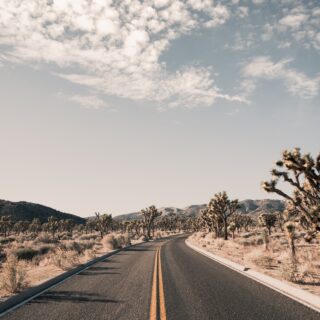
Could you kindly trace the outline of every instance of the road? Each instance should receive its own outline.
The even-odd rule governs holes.
[[[108,258],[104,261],[96,264],[89,269],[67,280],[60,285],[39,296],[35,299],[5,315],[1,318],[8,320],[83,320],[99,319],[136,320],[142,319],[155,320],[251,320],[279,320],[300,319],[307,320],[320,319],[320,314],[248,278],[217,263],[194,251],[185,245],[185,236],[170,239],[146,243],[130,248]]]

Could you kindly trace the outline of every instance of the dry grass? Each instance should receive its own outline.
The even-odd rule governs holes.
[[[279,279],[289,281],[313,293],[320,295],[320,260],[319,239],[315,240],[311,243],[307,243],[303,238],[305,234],[302,230],[297,230],[295,243],[296,249],[296,256],[293,262],[289,245],[286,234],[280,231],[274,232],[266,240],[266,236],[261,229],[257,228],[247,232],[237,233],[235,239],[230,239],[226,241],[220,238],[216,239],[213,233],[196,232],[190,238],[191,242],[213,253],[249,267],[265,273]]]
[[[76,251],[65,250],[58,248],[55,253],[51,255],[51,260],[53,265],[61,269],[62,270],[68,270],[80,264],[79,256]]]
[[[89,234],[82,234],[79,232],[70,233],[66,232],[62,233],[57,233],[54,239],[50,233],[42,232],[39,234],[22,234],[18,236],[12,236],[5,238],[0,238],[0,261],[1,265],[0,274],[0,297],[6,297],[21,290],[27,286],[37,285],[63,272],[104,254],[112,250],[130,245],[132,236],[127,233],[123,234],[117,233],[106,235],[102,240],[98,232]],[[143,236],[132,242],[137,243],[146,240]]]
[[[18,260],[16,256],[13,252],[7,251],[7,257],[6,262],[3,263],[1,272],[0,283],[1,289],[8,293],[14,293],[18,292],[22,289],[27,286],[26,277],[26,273],[22,262]]]

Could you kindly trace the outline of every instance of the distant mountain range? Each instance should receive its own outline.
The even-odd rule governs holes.
[[[41,222],[46,222],[49,216],[53,216],[59,219],[71,219],[80,224],[85,223],[86,219],[75,215],[62,212],[43,205],[23,201],[19,202],[13,202],[4,200],[0,200],[0,216],[7,215],[11,215],[14,221],[23,220],[31,221],[35,218],[39,218]],[[256,216],[263,212],[284,211],[284,202],[280,200],[274,200],[266,199],[264,200],[245,200],[240,202],[241,208],[238,210],[243,213]],[[201,210],[207,205],[202,204],[200,205],[192,205],[184,208],[168,207],[159,208],[163,216],[170,214],[184,215],[188,217],[193,217],[198,216]],[[143,219],[139,211],[131,213],[114,216],[114,220],[128,220]]]
[[[58,219],[73,219],[76,223],[80,224],[85,223],[85,219],[76,215],[65,213],[59,211],[46,206],[23,201],[19,202],[13,202],[4,200],[0,200],[0,216],[6,215],[10,215],[15,221],[20,220],[32,221],[35,218],[39,218],[42,223],[47,221],[48,217],[53,216]]]
[[[259,200],[251,200],[250,199],[246,200],[240,201],[240,207],[239,211],[243,213],[252,215],[256,216],[264,212],[268,212],[283,211],[284,209],[284,202],[280,200],[267,199]],[[159,211],[161,211],[163,216],[170,214],[184,215],[190,217],[194,217],[200,214],[201,209],[205,208],[205,203],[200,205],[192,205],[184,208],[168,207],[159,208]],[[129,220],[142,219],[140,212],[135,212],[126,214],[119,215],[114,217],[115,220]]]

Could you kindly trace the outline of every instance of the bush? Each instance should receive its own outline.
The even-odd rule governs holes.
[[[220,249],[221,251],[222,247],[226,244],[225,243],[223,239],[217,239],[216,241],[216,245],[219,251]]]
[[[272,268],[272,264],[274,263],[274,259],[269,253],[253,252],[251,255],[251,261],[258,266],[263,268],[270,269]]]
[[[15,239],[13,238],[0,238],[0,244],[7,244],[15,241]]]
[[[42,243],[47,243],[45,244],[54,243],[58,243],[60,242],[56,239],[51,238],[51,236],[47,233],[42,233],[36,238],[35,242]]]
[[[83,234],[85,235],[81,235],[79,238],[79,240],[94,240],[98,237],[100,237],[96,234]]]
[[[280,270],[282,278],[286,280],[287,281],[294,282],[298,282],[298,274],[296,265],[291,263],[283,263]]]
[[[68,270],[80,264],[79,258],[77,253],[74,251],[67,251],[60,249],[59,249],[54,253],[52,254],[51,259],[52,263],[57,267],[63,270]]]
[[[31,248],[20,248],[15,251],[15,254],[18,260],[31,260],[39,253],[38,251]]]
[[[110,234],[108,235],[106,235],[103,239],[103,244],[106,248],[110,250],[114,250],[118,248],[118,243],[114,236]]]
[[[82,246],[78,242],[74,241],[68,241],[70,242],[66,242],[63,246],[60,246],[65,248],[65,250],[70,251],[74,251],[78,253],[79,254],[81,254],[84,250]]]
[[[51,246],[47,246],[43,245],[45,246],[40,246],[38,249],[38,253],[39,255],[43,255],[48,253],[53,250],[52,249],[52,247]]]
[[[131,245],[131,241],[129,233],[125,233],[123,236],[123,242],[124,246],[128,246]]]
[[[145,235],[141,235],[143,236],[139,236],[141,237],[137,240],[142,241],[147,241],[148,240],[146,236]]]
[[[13,254],[11,253],[7,255],[7,259],[5,263],[3,263],[2,273],[1,275],[0,282],[1,288],[10,293],[15,293],[19,291],[24,288],[27,284],[25,279],[26,273],[18,260],[18,258]]]
[[[115,239],[116,243],[116,248],[120,248],[124,246],[125,244],[125,239],[123,235],[117,234],[119,235],[116,235],[114,239]]]

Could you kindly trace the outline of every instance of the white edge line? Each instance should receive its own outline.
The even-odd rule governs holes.
[[[315,303],[311,302],[306,299],[302,299],[291,293],[290,292],[280,288],[274,284],[268,283],[266,278],[272,278],[268,276],[255,271],[256,276],[249,274],[248,271],[244,271],[245,267],[224,258],[219,257],[207,251],[197,247],[198,246],[192,245],[186,238],[185,242],[187,246],[201,254],[229,268],[233,270],[270,288],[298,302],[306,306],[315,311],[320,312],[320,299],[319,297],[311,293],[295,287],[289,285],[285,283],[285,285],[289,287],[295,291],[301,291],[301,294],[313,296],[313,298],[319,300],[319,302]],[[262,280],[258,278],[260,276],[266,279]],[[277,279],[273,280],[281,281]]]

